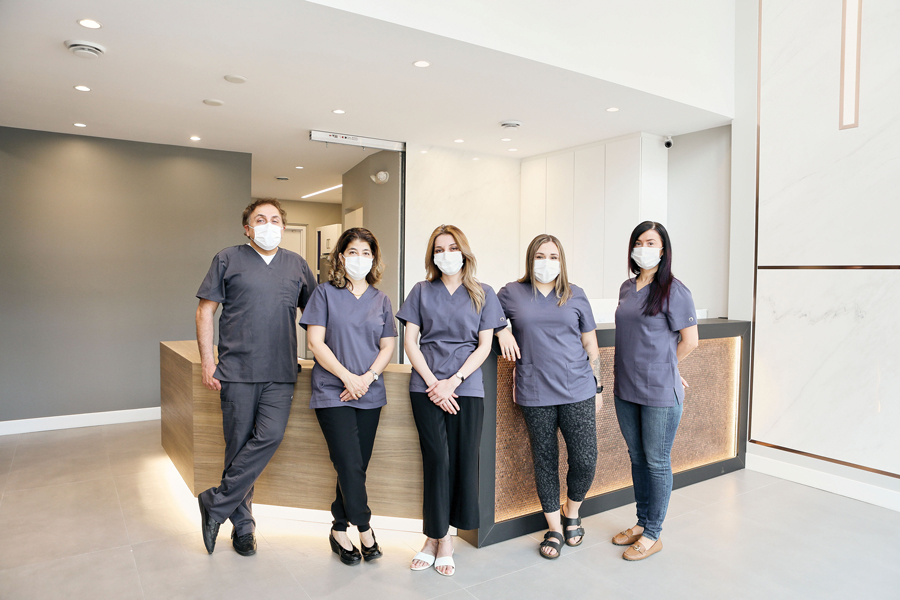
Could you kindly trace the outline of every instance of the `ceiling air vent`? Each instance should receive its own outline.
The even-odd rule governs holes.
[[[284,176],[276,176],[275,179],[281,181],[288,181],[289,179],[288,177]]]
[[[95,43],[81,40],[68,40],[64,42],[67,49],[71,51],[76,56],[84,58],[97,58],[103,55],[106,51],[105,47]]]

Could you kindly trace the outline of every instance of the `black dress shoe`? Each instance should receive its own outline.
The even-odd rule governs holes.
[[[332,551],[339,556],[340,560],[345,564],[350,565],[356,565],[360,563],[362,558],[359,549],[351,545],[353,550],[347,550],[341,546],[333,536],[333,529],[329,536],[329,540],[331,545]]]
[[[253,532],[238,536],[235,535],[234,529],[232,532],[232,541],[235,551],[242,556],[250,556],[256,554],[257,546],[255,535]]]
[[[201,516],[201,529],[205,546],[209,554],[213,553],[220,524],[215,521],[209,514],[199,496],[198,500]]]
[[[373,544],[370,548],[363,544],[362,539],[360,539],[361,544],[360,548],[363,559],[368,562],[376,559],[382,557],[382,552],[378,544],[373,530],[372,534],[373,540]]]

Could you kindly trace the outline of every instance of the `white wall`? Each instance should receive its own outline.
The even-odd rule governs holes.
[[[672,239],[673,253],[673,269],[676,275],[691,290],[696,306],[708,309],[708,317],[713,318],[728,316],[728,302],[730,227],[731,159],[731,126],[726,126],[674,137],[674,146],[668,151],[668,230]]]
[[[518,265],[519,240],[520,161],[516,159],[494,158],[448,149],[432,147],[424,155],[421,148],[409,143],[407,152],[405,266],[405,296],[415,283],[425,278],[424,264],[426,245],[433,230],[441,224],[457,225],[466,235],[478,260],[478,279],[498,290],[507,283],[521,276]]]
[[[648,219],[667,223],[667,154],[661,137],[643,133],[636,134],[526,159],[522,163],[521,234],[520,269],[524,269],[524,254],[529,241],[539,234],[548,233],[558,237],[566,253],[570,280],[584,289],[590,299],[616,299],[622,282],[627,278],[627,246],[629,234],[638,223]]]
[[[838,130],[841,29],[841,3],[800,0],[787,4],[763,0],[761,28],[761,60],[758,270],[751,439],[871,469],[900,474],[900,393],[891,378],[900,371],[900,316],[896,309],[900,288],[900,272],[895,267],[900,264],[900,250],[888,225],[900,218],[900,206],[895,200],[900,183],[900,109],[895,99],[900,96],[900,37],[900,11],[893,0],[867,0],[862,16],[859,128]],[[777,475],[779,470],[800,481],[895,508],[900,507],[900,489],[895,478],[850,468],[837,469],[835,464],[751,444],[749,464]],[[869,270],[833,268],[845,265],[871,265]],[[821,267],[814,269],[795,269],[799,265]],[[804,481],[802,473],[815,475]]]
[[[425,2],[409,0],[311,0],[318,3],[489,48],[613,82],[732,117],[734,106],[734,0],[631,0],[627,2],[620,0],[499,0],[445,0],[441,2]]]

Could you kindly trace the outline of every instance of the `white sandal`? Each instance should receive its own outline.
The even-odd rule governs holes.
[[[412,562],[419,561],[426,563],[426,565],[422,567],[416,567],[410,566],[410,570],[415,571],[422,571],[427,569],[431,567],[435,562],[435,556],[422,552],[418,552],[414,557]]]
[[[437,558],[434,564],[435,570],[440,574],[444,576],[451,577],[455,574],[455,563],[451,553],[451,556]],[[436,569],[443,566],[450,566],[453,570],[449,573],[444,573]]]

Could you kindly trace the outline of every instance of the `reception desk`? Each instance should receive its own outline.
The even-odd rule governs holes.
[[[743,468],[745,454],[750,323],[744,321],[703,320],[699,321],[700,345],[679,367],[690,386],[685,395],[684,413],[672,454],[676,488]],[[477,530],[459,531],[459,536],[480,547],[546,528],[535,489],[529,441],[520,410],[512,403],[512,368],[495,349],[482,367],[485,383],[485,422],[481,444],[479,493],[481,524]],[[218,392],[208,390],[201,384],[199,354],[195,341],[161,342],[160,347],[162,424],[162,444],[194,495],[218,484],[222,473],[224,444]],[[283,443],[257,482],[254,502],[327,511],[334,497],[335,475],[320,428],[309,405],[311,361],[299,361],[302,368],[295,387],[294,401]],[[384,375],[388,398],[381,419],[368,474],[369,504],[374,515],[421,519],[422,463],[408,396],[409,365],[389,365]],[[597,330],[602,362],[605,405],[597,420],[599,457],[594,483],[580,512],[585,516],[633,502],[628,454],[616,422],[613,399],[614,326],[601,324]],[[563,496],[565,492],[566,448],[560,436],[560,467]]]

